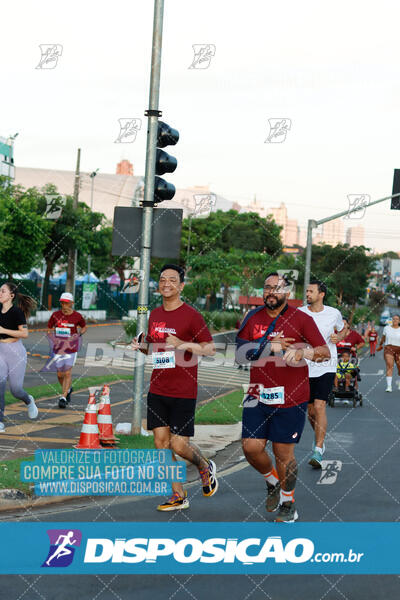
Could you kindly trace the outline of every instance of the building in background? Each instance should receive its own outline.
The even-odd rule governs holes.
[[[344,243],[344,228],[343,221],[341,218],[322,224],[322,241],[327,244],[334,246],[340,243]]]
[[[9,178],[14,179],[15,175],[14,161],[13,154],[13,142],[16,136],[11,137],[13,138],[8,138],[0,137],[0,176],[11,177]]]
[[[93,210],[104,214],[112,222],[114,214],[114,208],[118,206],[132,206],[137,188],[143,184],[143,177],[133,175],[133,166],[128,160],[123,160],[117,165],[116,174],[97,173],[93,183]],[[15,183],[19,184],[26,188],[33,187],[40,189],[46,184],[51,183],[55,185],[59,193],[65,195],[73,195],[75,171],[53,170],[19,167],[16,171]],[[167,208],[182,208],[184,218],[196,211],[196,196],[210,196],[216,200],[211,210],[228,210],[232,208],[233,203],[211,191],[208,186],[195,186],[189,188],[177,189],[173,199],[163,202],[161,206]],[[92,180],[89,172],[81,172],[80,183],[79,201],[91,206],[91,192]]]
[[[278,225],[282,226],[281,237],[282,244],[286,247],[291,247],[299,244],[299,229],[297,220],[288,218],[288,214],[286,206],[283,202],[277,207],[267,207],[264,203],[258,202],[255,196],[254,199],[248,204],[242,208],[242,212],[254,212],[266,219],[268,215],[272,215],[273,219]]]
[[[356,246],[360,246],[365,244],[365,231],[364,227],[360,226],[355,226],[353,227],[349,227],[346,232],[346,241],[351,247]]]

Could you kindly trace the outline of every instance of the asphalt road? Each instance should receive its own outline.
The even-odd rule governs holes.
[[[374,358],[367,358],[361,361],[362,380],[360,386],[364,399],[364,406],[339,405],[328,409],[329,431],[324,459],[331,462],[325,471],[315,471],[307,463],[311,448],[312,434],[308,423],[296,452],[299,464],[299,474],[296,492],[296,502],[301,522],[353,522],[398,521],[400,517],[399,491],[400,487],[399,458],[400,392],[395,385],[391,394],[386,392],[383,358],[381,354]],[[47,600],[70,598],[75,594],[84,600],[132,599],[211,600],[228,597],[234,600],[283,600],[297,598],[309,600],[346,600],[396,598],[400,593],[400,579],[396,576],[315,575],[311,576],[277,575],[242,575],[238,576],[196,575],[152,575],[149,567],[149,575],[113,576],[0,576],[2,595],[10,600],[23,598]],[[239,442],[218,453],[216,461],[221,474],[219,493],[209,499],[203,498],[197,482],[189,486],[190,509],[181,513],[160,513],[155,510],[156,498],[119,499],[113,498],[79,501],[23,514],[3,514],[0,520],[47,521],[75,523],[89,521],[197,522],[210,521],[264,522],[274,517],[264,510],[265,493],[262,478],[244,462]]]

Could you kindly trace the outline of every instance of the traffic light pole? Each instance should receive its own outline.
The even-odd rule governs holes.
[[[306,289],[310,282],[311,268],[312,246],[312,230],[322,224],[350,214],[370,207],[371,206],[395,198],[400,197],[400,193],[375,200],[364,206],[351,209],[344,211],[318,221],[314,220],[308,220],[307,233],[307,245],[306,249],[305,272],[304,283],[303,300],[306,304]]]
[[[149,108],[145,114],[148,118],[148,123],[145,172],[142,226],[142,238],[140,262],[140,268],[143,274],[143,278],[140,285],[138,298],[137,325],[137,332],[147,332],[147,322],[151,249],[152,221],[154,192],[157,138],[159,111],[159,97],[163,22],[164,0],[154,0],[154,11],[151,69],[149,101]],[[136,361],[134,369],[134,402],[132,424],[132,434],[141,434],[142,407],[142,400],[144,385],[144,361]]]
[[[76,275],[77,253],[77,249],[78,248],[74,247],[69,249],[68,255],[67,272],[65,291],[72,293],[75,300],[75,281]],[[79,192],[80,180],[80,158],[81,150],[82,149],[78,148],[77,155],[77,159],[75,175],[74,186],[73,206],[73,210],[76,211],[78,207]]]

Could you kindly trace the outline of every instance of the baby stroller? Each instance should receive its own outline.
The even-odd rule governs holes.
[[[341,354],[339,354],[338,373],[338,378],[337,387],[332,389],[328,397],[328,403],[330,407],[335,407],[335,402],[339,401],[344,404],[351,404],[355,408],[358,403],[361,407],[363,404],[363,400],[362,395],[359,391],[357,382],[361,381],[360,372],[357,355],[351,352],[351,364],[354,368],[350,370],[346,369],[340,369],[340,358]],[[350,379],[348,388],[346,390],[346,379],[345,374],[350,373]],[[341,372],[342,376],[340,378],[339,376]]]

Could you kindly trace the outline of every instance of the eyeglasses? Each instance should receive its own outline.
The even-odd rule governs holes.
[[[265,286],[264,286],[263,290],[268,293],[272,292],[277,293],[279,294],[284,293],[287,291],[287,286],[273,286],[267,285]]]

